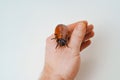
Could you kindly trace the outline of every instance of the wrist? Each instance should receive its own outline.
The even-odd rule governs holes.
[[[62,78],[63,77],[57,74],[54,74],[54,73],[47,70],[43,70],[40,80],[64,80],[66,79]]]
[[[41,79],[39,80],[66,80],[64,79],[60,76],[59,75],[55,75],[44,73],[41,77]]]
[[[63,75],[58,74],[53,70],[49,67],[44,67],[40,80],[74,80],[66,77],[61,76]]]

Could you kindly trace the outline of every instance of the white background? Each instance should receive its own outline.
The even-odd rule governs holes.
[[[92,40],[92,45],[82,52],[81,58],[82,58],[81,68],[79,73],[76,78],[76,80],[120,80],[120,0],[58,0],[60,1],[54,0],[1,0],[0,3],[0,80],[38,80],[44,64],[45,45],[45,41],[48,36],[54,32],[54,29],[57,24],[61,23],[65,24],[69,24],[80,20],[87,20],[90,24],[94,24],[95,27],[94,32],[95,30],[95,36]]]

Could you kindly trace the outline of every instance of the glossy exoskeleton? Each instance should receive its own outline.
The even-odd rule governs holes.
[[[59,47],[66,46],[68,47],[68,45],[70,37],[70,33],[67,26],[63,24],[60,24],[56,26],[54,36],[55,34],[55,38],[52,39],[56,39],[57,44],[56,47],[56,49],[59,45]]]

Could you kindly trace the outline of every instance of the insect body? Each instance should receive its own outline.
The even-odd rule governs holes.
[[[66,25],[60,24],[56,26],[54,36],[55,34],[55,38],[52,39],[56,39],[57,44],[56,49],[58,46],[62,47],[63,46],[67,46],[68,48],[68,44],[70,37],[70,33]]]

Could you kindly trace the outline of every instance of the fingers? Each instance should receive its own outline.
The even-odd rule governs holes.
[[[90,33],[93,29],[95,27],[91,24],[87,26],[86,34]]]
[[[68,25],[69,32],[70,31],[72,33],[75,27],[80,23],[85,23],[87,25],[86,34],[87,34],[93,30],[94,27],[91,23],[89,26],[87,21],[81,21]]]
[[[93,37],[94,35],[93,27],[94,29],[93,25],[88,25],[87,27],[86,34],[81,45],[80,50],[81,51],[86,48],[91,44],[91,41],[89,39]]]
[[[79,51],[80,47],[80,46],[82,42],[86,32],[86,29],[87,23],[82,22],[82,23],[77,24],[75,28],[74,29],[73,33],[72,33],[70,41],[69,46],[74,49],[78,49]]]
[[[89,40],[87,41],[86,41],[81,44],[80,51],[81,51],[87,47],[91,44],[91,41]]]
[[[81,23],[85,23],[87,26],[85,35],[82,43],[81,44],[81,48],[80,49],[81,51],[87,47],[92,43],[90,42],[92,41],[88,40],[94,36],[94,32],[93,29],[94,27],[91,23],[89,26],[87,21],[81,21],[68,25],[69,32],[70,31],[72,33],[74,29],[77,25]]]
[[[87,34],[85,36],[83,40],[84,41],[85,41],[93,37],[94,36],[94,32],[92,31]]]

